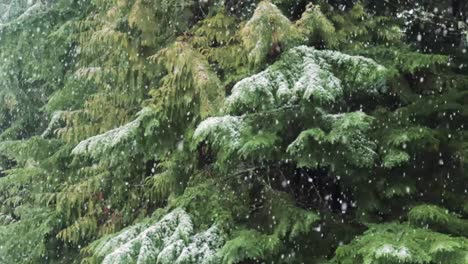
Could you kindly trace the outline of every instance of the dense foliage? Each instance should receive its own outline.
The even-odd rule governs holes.
[[[468,185],[467,162],[468,78],[467,59],[468,5],[464,1],[338,0],[297,1],[289,0],[112,0],[0,0],[0,263],[180,263],[311,263],[350,264],[393,263],[468,264]]]

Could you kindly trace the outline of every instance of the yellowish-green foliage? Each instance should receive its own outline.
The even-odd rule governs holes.
[[[131,27],[137,29],[141,31],[141,44],[144,46],[150,46],[154,45],[154,41],[156,40],[158,25],[156,18],[154,14],[153,5],[148,1],[138,0],[133,3],[130,12],[128,16],[128,22]]]
[[[319,5],[308,4],[305,11],[300,19],[295,22],[296,26],[301,33],[301,34],[305,39],[306,43],[314,45],[323,45],[327,48],[335,48],[338,43],[338,39],[336,36],[335,26],[333,24],[321,11]]]
[[[241,35],[239,31],[241,24],[239,20],[233,16],[229,15],[226,11],[222,10],[213,15],[199,22],[194,29],[194,36],[190,40],[194,47],[199,50],[207,59],[211,63],[215,66],[215,70],[223,83],[229,85],[237,81],[241,78],[246,76],[249,72],[248,61],[248,54],[242,44]]]
[[[294,43],[297,32],[287,17],[285,17],[277,7],[269,1],[262,1],[255,10],[254,14],[241,30],[240,34],[245,47],[249,52],[248,57],[251,64],[258,67],[260,64],[264,63],[267,56],[277,54],[291,47]]]
[[[224,97],[224,92],[222,89],[221,82],[211,68],[207,60],[198,52],[192,48],[189,44],[182,41],[177,41],[169,47],[163,49],[153,56],[149,57],[150,60],[161,66],[166,75],[161,79],[159,87],[151,92],[153,104],[169,113],[169,116],[179,117],[185,115],[205,118],[219,110],[220,104]]]

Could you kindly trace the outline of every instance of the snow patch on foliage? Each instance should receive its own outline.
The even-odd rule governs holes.
[[[315,51],[332,66],[332,71],[341,79],[346,90],[353,90],[370,93],[376,93],[385,91],[386,85],[386,75],[387,69],[373,60],[369,58],[361,56],[354,56],[330,50]]]
[[[221,233],[218,227],[212,226],[204,232],[197,234],[192,238],[190,243],[181,251],[175,263],[196,263],[205,264],[214,263],[214,260],[217,259],[216,254],[216,249],[220,248],[223,244],[223,240],[220,239]]]
[[[82,141],[72,150],[72,154],[76,155],[85,154],[96,154],[104,152],[105,149],[115,146],[132,135],[139,126],[140,123],[138,119],[123,126],[109,131],[103,134],[97,135]]]
[[[23,20],[27,19],[41,12],[46,9],[46,4],[42,1],[36,0],[38,1],[24,0],[13,0],[15,1],[10,1],[6,3],[0,3],[0,30],[2,27],[14,22],[19,22]]]
[[[134,137],[138,130],[144,118],[145,118],[153,112],[150,109],[146,108],[138,113],[138,116],[135,120],[115,129],[109,131],[102,134],[91,137],[80,142],[72,151],[72,155],[83,155],[87,154],[93,157],[97,157],[105,152],[109,149],[129,140],[130,138]]]
[[[214,141],[218,142],[225,141],[229,141],[231,146],[237,147],[240,143],[240,131],[243,126],[243,117],[234,116],[226,115],[228,116],[216,117],[211,117],[207,119],[200,123],[194,133],[193,137],[197,143],[210,138]]]
[[[126,229],[114,237],[100,242],[93,250],[98,258],[103,258],[102,264],[113,264],[136,263],[142,264],[151,263],[169,264],[170,263],[180,264],[199,263],[206,264],[219,263],[216,254],[217,249],[221,247],[224,241],[218,228],[214,226],[203,232],[194,235],[194,228],[189,215],[183,210],[179,208],[164,216],[160,221],[153,224],[141,224]]]
[[[385,86],[386,69],[371,59],[360,56],[352,56],[335,51],[323,51],[304,46],[300,46],[290,50],[283,55],[281,59],[264,71],[242,80],[233,87],[232,93],[226,100],[225,112],[238,114],[248,112],[253,112],[272,109],[287,105],[296,104],[301,101],[311,101],[319,106],[329,105],[335,102],[345,94],[350,94],[356,92],[374,94]]]
[[[45,138],[46,137],[54,133],[54,130],[58,128],[61,120],[62,120],[63,116],[63,113],[64,115],[65,111],[55,111],[52,115],[49,123],[47,128],[46,129],[42,134],[41,137]]]
[[[409,259],[410,259],[411,255],[409,249],[403,246],[401,247],[396,247],[393,245],[389,244],[385,244],[380,247],[376,249],[375,254],[377,258],[385,257],[383,258],[391,257],[399,260],[402,261]]]

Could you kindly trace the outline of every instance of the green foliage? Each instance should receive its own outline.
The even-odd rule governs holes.
[[[59,224],[57,215],[45,208],[32,208],[28,206],[16,207],[15,213],[21,220],[11,222],[0,226],[0,238],[2,242],[2,246],[0,248],[0,260],[5,263],[36,263],[42,259],[47,253],[49,245],[51,241],[47,238]],[[17,235],[21,233],[21,237]]]
[[[39,137],[33,137],[29,139],[21,141],[5,141],[1,142],[0,146],[0,150],[3,155],[18,162],[22,164],[38,162],[47,158],[58,148],[59,148],[62,142],[55,140],[46,140]]]
[[[2,62],[0,69],[0,112],[0,139],[5,140],[15,140],[32,136],[34,131],[38,131],[42,127],[33,125],[42,115],[40,108],[52,92],[60,88],[63,82],[64,74],[68,67],[62,61],[69,58],[71,52],[70,43],[64,40],[54,41],[48,38],[49,34],[64,22],[64,18],[56,13],[57,5],[47,6],[40,1],[28,3],[21,1],[12,1],[8,10],[5,14],[9,18],[7,23],[0,25],[1,42],[0,49],[0,58]],[[63,12],[71,17],[76,15],[65,8]],[[53,45],[55,49],[49,49]]]
[[[328,133],[318,128],[312,128],[304,131],[299,134],[298,138],[289,145],[287,151],[298,161],[298,165],[315,168],[319,166],[328,166],[338,164],[342,165],[348,163],[354,166],[361,167],[371,167],[374,163],[376,155],[375,148],[375,144],[366,134],[370,129],[372,118],[361,112],[355,112],[338,116],[331,116],[331,129]]]
[[[372,58],[379,58],[379,60],[384,66],[395,68],[396,71],[403,73],[408,73],[413,74],[419,71],[426,70],[435,71],[437,66],[445,65],[450,62],[448,56],[441,55],[437,54],[422,54],[418,52],[413,51],[408,47],[403,46],[397,49],[393,48],[380,47],[376,47],[360,50],[359,53],[364,56]]]
[[[424,21],[407,24],[397,17],[409,5],[387,6],[396,1],[298,1],[282,0],[210,1],[160,0],[38,1],[0,0],[0,263],[325,263],[465,263],[467,259],[467,228],[466,175],[467,157],[466,131],[468,74],[464,55],[452,52],[457,43],[440,44],[453,34],[439,34],[434,45],[424,46],[437,30]],[[449,10],[445,0],[436,5],[428,2],[423,5]],[[420,33],[420,41],[412,41]]]
[[[254,230],[242,230],[234,235],[235,238],[227,242],[219,252],[220,255],[223,256],[222,263],[232,264],[233,263],[238,263],[244,261],[254,261],[263,259],[268,258],[269,254],[276,252],[280,246],[280,242],[277,237],[269,235],[265,235],[258,232]]]
[[[412,227],[406,224],[400,224],[392,223],[373,226],[361,236],[357,238],[348,245],[337,248],[336,256],[332,263],[434,263],[465,263],[467,255],[467,238],[454,237],[424,229]]]
[[[461,236],[467,236],[468,229],[468,221],[464,219],[461,219],[460,215],[455,214],[451,213],[447,210],[435,205],[421,205],[413,208],[411,210],[408,214],[408,219],[411,224],[415,226],[428,227],[434,230],[451,233],[451,234]]]
[[[245,189],[236,189],[230,184],[219,184],[213,179],[208,179],[198,180],[195,178],[194,182],[190,182],[183,195],[170,200],[169,206],[175,208],[180,207],[191,213],[195,222],[199,225],[204,226],[216,225],[227,230],[233,227],[237,220],[241,219],[244,215],[248,215],[247,207],[249,200]],[[198,177],[207,177],[207,175],[201,175]]]
[[[431,147],[438,144],[438,141],[435,136],[433,131],[427,128],[421,127],[411,127],[404,129],[398,129],[391,133],[387,133],[387,135],[384,139],[384,145],[382,149],[384,153],[383,162],[383,166],[389,168],[395,167],[405,163],[409,162],[410,158],[408,151],[412,150],[415,152],[423,149],[428,146]]]
[[[287,194],[277,191],[269,190],[266,195],[268,201],[267,205],[268,210],[272,210],[270,214],[274,216],[273,223],[274,229],[274,233],[278,238],[279,240],[284,239],[288,240],[292,242],[297,238],[303,235],[309,234],[312,230],[312,228],[320,218],[315,212],[313,212],[299,208],[295,205],[293,200]]]
[[[349,10],[343,11],[337,10],[332,6],[328,4],[321,4],[322,11],[329,19],[333,23],[339,44],[343,49],[359,50],[366,49],[369,45],[382,44],[398,43],[403,36],[400,25],[397,20],[386,16],[381,16],[374,14],[371,12],[367,12],[362,2],[367,2],[365,1],[355,3]]]
[[[315,128],[305,128],[294,141],[290,141],[283,152],[289,154],[301,166],[316,168],[320,165],[337,167],[349,164],[358,167],[371,167],[376,157],[376,147],[369,134],[372,118],[363,113],[329,114],[323,112],[322,108],[331,108],[332,103],[338,104],[344,100],[345,94],[349,96],[359,93],[377,94],[385,86],[385,69],[371,60],[327,51],[320,51],[302,46],[284,53],[280,60],[262,72],[242,80],[235,85],[231,95],[227,98],[224,108],[224,113],[239,115],[208,118],[200,124],[194,134],[195,144],[205,140],[209,141],[217,152],[220,164],[237,156],[244,158],[254,157],[258,158],[271,156],[280,150],[277,146],[284,137],[280,129],[272,127],[259,128],[259,117],[276,114],[276,118],[289,118],[280,116],[276,112],[284,112],[295,107],[316,107],[314,115],[316,120],[312,124]],[[334,72],[339,73],[341,79],[335,76]],[[304,120],[308,120],[308,116],[301,116]],[[349,76],[340,72],[350,72]]]
[[[227,241],[218,253],[222,258],[222,263],[238,263],[244,261],[274,260],[279,261],[284,258],[284,254],[290,244],[296,242],[299,237],[306,235],[310,235],[316,222],[320,219],[317,214],[297,207],[292,200],[287,194],[269,189],[266,192],[265,198],[264,211],[259,213],[264,217],[255,216],[262,220],[264,226],[271,230],[264,233],[258,231],[254,229],[241,229],[233,233],[231,240]],[[289,256],[289,261],[299,260],[294,257]]]

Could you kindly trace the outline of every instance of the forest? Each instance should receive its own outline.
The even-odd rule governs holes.
[[[468,264],[468,1],[460,0],[0,0],[0,264],[237,264]]]

